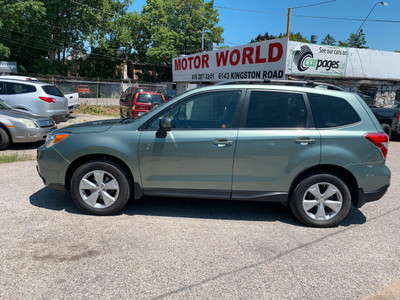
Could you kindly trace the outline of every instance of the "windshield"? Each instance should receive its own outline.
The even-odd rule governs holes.
[[[164,101],[161,94],[155,94],[141,93],[138,95],[137,102],[142,103],[155,103],[153,102],[163,103]]]
[[[0,101],[0,109],[11,109],[11,107],[2,101]]]

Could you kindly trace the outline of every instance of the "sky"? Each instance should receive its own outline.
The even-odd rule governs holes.
[[[214,7],[218,9],[220,21],[218,25],[224,28],[223,38],[226,46],[234,46],[246,44],[258,35],[267,32],[273,35],[286,32],[288,7],[292,7],[291,30],[294,34],[299,32],[308,39],[313,35],[317,35],[317,44],[321,43],[322,39],[329,33],[336,41],[344,41],[348,39],[351,33],[355,33],[374,6],[378,1],[372,0],[338,0],[319,5],[304,7],[299,7],[330,1],[329,0],[225,0],[214,0]],[[400,0],[387,0],[388,6],[377,4],[362,27],[368,47],[376,50],[391,51],[400,50]],[[141,12],[145,0],[135,0],[131,9]],[[353,20],[340,20],[327,18],[341,18],[358,19],[361,21]],[[367,20],[389,20],[393,22],[373,22]]]

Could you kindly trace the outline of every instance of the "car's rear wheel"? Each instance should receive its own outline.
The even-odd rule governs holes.
[[[118,164],[112,161],[100,160],[93,160],[83,165],[76,170],[72,178],[71,185],[71,191],[72,197],[76,205],[84,212],[95,215],[108,215],[116,213],[123,208],[129,199],[131,193],[129,177],[124,169]]]
[[[9,137],[7,133],[4,129],[0,127],[0,150],[4,150],[5,149],[9,146],[10,142],[10,141]]]
[[[328,173],[316,173],[300,181],[293,191],[290,201],[290,207],[294,215],[305,225],[317,227],[330,227],[338,225],[347,215],[351,204],[351,194],[346,184],[339,178],[335,175]]]

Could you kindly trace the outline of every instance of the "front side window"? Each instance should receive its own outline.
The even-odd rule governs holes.
[[[250,97],[249,105],[246,124],[246,128],[302,128],[306,127],[307,113],[303,95],[294,93],[267,91],[252,91]]]
[[[172,106],[172,108],[157,118],[151,121],[148,127],[150,129],[159,129],[159,120],[165,117],[170,117],[172,120],[173,129],[220,129],[231,128],[234,118],[237,106],[239,102],[241,94],[241,91],[219,91],[215,92],[205,93],[195,95]]]
[[[35,86],[24,84],[19,83],[5,82],[6,92],[5,94],[11,95],[15,94],[19,94],[36,92],[36,90]]]
[[[317,128],[327,128],[347,125],[359,122],[361,119],[357,113],[349,103],[344,99],[337,97],[323,95],[313,94],[309,94],[308,96],[315,120]]]

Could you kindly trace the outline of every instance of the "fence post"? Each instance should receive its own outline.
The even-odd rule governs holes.
[[[99,78],[97,78],[97,86],[96,101],[96,105],[100,105],[98,103],[99,98],[98,100],[99,94]]]

